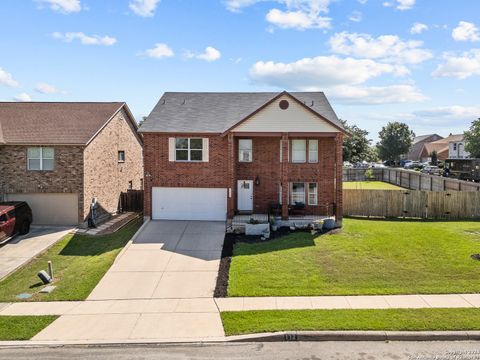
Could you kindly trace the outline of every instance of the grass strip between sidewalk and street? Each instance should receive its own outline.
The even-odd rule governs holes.
[[[370,309],[366,310],[348,309],[322,310],[274,310],[227,312],[222,312],[221,316],[226,336],[268,332],[291,331],[311,331],[372,330],[395,331],[439,331],[480,330],[480,309],[470,308],[424,308],[420,309]]]
[[[57,316],[0,316],[0,341],[27,340],[31,339],[34,336],[49,325],[59,317]]]
[[[78,234],[69,234],[46,251],[37,256],[25,265],[0,282],[0,302],[29,301],[64,301],[85,300],[113,263],[117,255],[133,236],[140,226],[142,221],[136,220],[116,232],[111,234],[96,236]],[[57,286],[52,293],[39,293],[44,286],[37,276],[38,271],[47,269],[47,264],[49,260],[53,262],[54,278],[52,285]],[[30,298],[21,300],[16,296],[23,293],[33,294]]]

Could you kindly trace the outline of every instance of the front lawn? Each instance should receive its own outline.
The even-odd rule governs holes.
[[[69,234],[45,252],[41,254],[5,279],[0,282],[0,301],[6,302],[19,301],[43,301],[72,300],[84,300],[97,284],[109,268],[120,251],[132,237],[140,226],[140,221],[135,221],[113,234],[98,236],[93,236],[77,234]],[[38,293],[43,286],[36,274],[41,270],[47,270],[47,263],[50,259],[53,263],[54,275],[56,289],[51,294],[44,294]],[[22,293],[32,294],[31,299],[19,300],[16,296]]]
[[[59,316],[0,316],[0,341],[25,340],[29,340],[39,332],[52,323]]]
[[[428,308],[424,309],[387,309],[365,310],[275,310],[232,312],[221,312],[225,332],[227,336],[253,333],[287,331],[356,330],[413,331],[424,331],[435,330],[440,331],[453,330],[480,330],[480,313],[479,309],[463,308],[445,309],[439,308],[435,309]]]
[[[470,293],[480,293],[480,261],[471,259],[471,254],[480,253],[480,222],[453,222],[399,221],[344,219],[344,228],[340,233],[315,237],[306,232],[299,232],[266,242],[253,244],[239,243],[235,245],[231,263],[228,296],[284,296],[386,294]]]
[[[352,181],[350,182],[343,182],[343,189],[350,189],[371,190],[405,190],[405,189],[396,185],[380,181]]]

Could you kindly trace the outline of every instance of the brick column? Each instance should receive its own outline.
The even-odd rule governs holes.
[[[335,208],[335,219],[338,226],[342,227],[343,211],[343,155],[343,134],[337,134],[335,138],[335,145],[336,149],[335,154]]]
[[[288,218],[289,191],[289,183],[288,179],[289,165],[289,140],[288,133],[283,133],[281,142],[282,146],[282,154],[281,173],[282,195],[282,219],[287,220]]]
[[[236,174],[235,170],[236,168],[235,163],[236,165],[235,152],[235,139],[232,133],[228,133],[228,151],[227,149],[228,156],[228,161],[227,176],[228,192],[227,207],[228,215],[227,213],[229,219],[233,218],[235,211],[236,185]]]

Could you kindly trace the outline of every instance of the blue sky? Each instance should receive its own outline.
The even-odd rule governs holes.
[[[433,0],[94,0],[2,0],[0,4],[0,101],[126,101],[137,118],[147,115],[164,91],[245,91],[318,90],[325,91],[339,117],[368,130],[372,139],[386,122],[395,120],[407,122],[417,134],[436,133],[443,135],[463,132],[475,118],[480,117],[480,100],[478,82],[480,74],[480,2],[476,0],[443,1]]]

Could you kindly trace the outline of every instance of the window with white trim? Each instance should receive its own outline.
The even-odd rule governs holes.
[[[125,151],[121,150],[119,151],[118,152],[118,163],[124,163],[125,161]]]
[[[305,184],[303,183],[294,183],[296,182],[292,183],[292,193],[291,198],[292,204],[300,203],[305,204]]]
[[[308,162],[311,163],[317,163],[318,161],[318,140],[310,140],[308,141],[309,149]]]
[[[50,147],[31,147],[27,149],[27,169],[33,171],[50,171],[54,170],[54,149]]]
[[[308,186],[308,205],[318,205],[318,198],[317,183],[309,183]]]
[[[292,140],[292,162],[297,163],[302,163],[306,162],[306,140]]]
[[[252,139],[239,139],[239,161],[242,162],[252,162],[253,158],[252,153],[253,155],[252,148]]]
[[[183,161],[194,162],[199,161],[199,162],[203,161],[203,138],[175,138],[175,161]]]
[[[281,206],[282,202],[282,186],[283,185],[279,184],[279,203]]]

